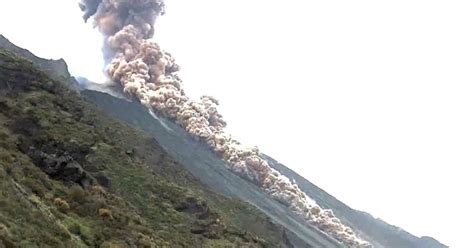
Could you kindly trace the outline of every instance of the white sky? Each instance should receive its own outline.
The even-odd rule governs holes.
[[[358,1],[264,0],[223,1],[219,0],[167,0],[167,15],[158,20],[157,39],[163,47],[175,55],[183,70],[181,74],[189,95],[211,94],[221,100],[221,109],[229,124],[229,131],[249,145],[257,144],[263,150],[354,208],[366,211],[416,235],[429,235],[452,247],[472,247],[470,222],[474,221],[473,189],[474,137],[474,1],[407,0],[391,1],[362,0]],[[45,58],[66,58],[73,74],[100,80],[102,63],[100,51],[101,37],[90,25],[84,25],[75,0],[22,0],[8,1],[0,1],[0,32],[16,43]]]

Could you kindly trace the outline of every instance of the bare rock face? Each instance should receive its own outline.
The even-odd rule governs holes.
[[[72,158],[72,156],[65,154],[60,155],[56,154],[48,154],[34,148],[30,147],[27,153],[33,160],[36,165],[47,174],[53,178],[60,180],[66,183],[77,183],[84,187],[84,188],[88,188],[91,184],[91,178],[85,171],[79,163]]]
[[[55,177],[61,177],[65,181],[69,181],[76,182],[81,180],[84,176],[84,171],[80,165],[76,162],[68,155],[64,155],[57,157],[54,155],[50,155],[42,153],[39,155],[41,156],[40,167],[49,175]]]

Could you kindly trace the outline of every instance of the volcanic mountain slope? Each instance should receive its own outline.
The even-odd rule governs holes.
[[[271,222],[267,220],[254,222],[255,215],[265,219],[259,211],[236,200],[229,201],[242,205],[245,210],[232,208],[228,205],[221,205],[229,200],[202,189],[201,197],[212,203],[219,203],[214,205],[225,216],[229,222],[242,230],[246,229],[252,233],[269,240],[274,244],[279,243],[283,246],[306,247],[343,247],[340,243],[308,225],[301,219],[296,216],[245,180],[236,176],[226,169],[222,161],[215,156],[213,152],[200,142],[196,142],[177,125],[163,117],[152,118],[147,110],[138,103],[116,98],[104,93],[89,90],[85,90],[80,93],[89,101],[98,105],[109,114],[152,135],[159,144],[154,143],[158,148],[163,148],[162,152],[179,162],[163,171],[160,166],[154,167],[160,177],[165,177],[172,182],[189,189],[190,184],[183,184],[179,173],[187,173],[181,165],[201,181],[207,188],[235,199],[241,199],[251,203],[271,218]],[[377,247],[416,247],[431,248],[446,247],[430,237],[419,238],[379,220],[374,219],[368,214],[354,210],[344,204],[268,156],[265,156],[270,165],[289,178],[295,180],[306,193],[324,207],[333,209],[336,214],[346,224],[350,226],[362,237],[372,243]],[[38,59],[38,65],[47,71],[49,63],[45,60]],[[133,146],[137,143],[124,142],[129,146],[129,153],[134,154]],[[58,74],[64,76],[64,80],[70,77],[67,71]],[[198,181],[192,188],[203,187]],[[122,180],[119,176],[114,180]],[[0,48],[2,41],[0,35]],[[28,53],[29,57],[34,55]]]
[[[210,191],[164,150],[154,138],[112,119],[92,105],[86,102],[74,91],[67,87],[68,81],[57,81],[55,76],[34,66],[31,62],[0,48],[0,247],[234,247],[292,247],[288,240],[287,233],[292,234],[250,205],[235,199],[230,199]]]
[[[222,161],[217,158],[212,151],[201,143],[195,141],[180,128],[172,122],[162,117],[153,118],[148,115],[148,111],[138,103],[131,102],[113,97],[105,93],[85,90],[81,93],[88,99],[94,102],[112,115],[157,137],[162,137],[158,140],[164,148],[198,178],[211,188],[223,194],[233,197],[237,197],[253,204],[279,223],[283,225],[311,244],[316,247],[323,238],[313,229],[306,229],[305,223],[293,215],[273,200],[264,195],[260,194],[259,190],[249,184],[243,179],[236,177],[225,168]],[[268,156],[264,156],[271,166],[298,184],[309,196],[318,202],[322,207],[332,209],[336,215],[347,225],[353,228],[360,236],[369,241],[376,247],[441,248],[448,247],[429,237],[419,238],[397,227],[391,225],[379,219],[374,219],[370,214],[352,209],[345,204],[311,183],[285,166]],[[316,241],[310,238],[316,236]]]
[[[85,90],[81,93],[88,99],[94,102],[114,116],[157,137],[161,137],[158,142],[176,158],[180,161],[198,178],[217,191],[230,196],[239,198],[252,203],[277,221],[300,235],[304,236],[305,231],[294,231],[301,229],[301,225],[292,226],[290,219],[294,217],[289,213],[285,213],[274,211],[280,207],[275,206],[273,200],[268,198],[268,202],[261,201],[267,196],[248,195],[242,191],[247,182],[241,182],[239,177],[234,185],[240,185],[238,189],[233,187],[231,181],[228,177],[232,177],[224,168],[223,162],[201,143],[193,140],[179,127],[172,122],[162,117],[151,118],[146,108],[137,103],[115,98],[107,94],[94,91]],[[290,179],[295,181],[308,195],[324,208],[332,209],[336,215],[347,225],[353,228],[360,236],[369,241],[376,247],[444,248],[448,247],[429,237],[417,237],[398,227],[393,226],[379,219],[373,218],[370,214],[352,209],[345,204],[270,157],[265,155],[264,157],[272,167]],[[289,219],[282,220],[286,214]]]
[[[212,152],[210,148],[195,140],[181,128],[168,119],[161,117],[156,119],[151,116],[146,108],[135,102],[130,102],[117,98],[111,96],[105,93],[85,90],[81,94],[101,107],[111,115],[124,121],[134,126],[141,128],[155,137],[163,148],[209,188],[217,192],[233,198],[237,198],[248,202],[260,209],[277,223],[292,231],[296,236],[289,236],[291,242],[295,238],[301,239],[311,247],[343,247],[340,243],[320,231],[309,225],[301,218],[295,215],[286,207],[275,200],[251,183],[244,179],[239,177],[226,168],[225,162],[220,159]]]

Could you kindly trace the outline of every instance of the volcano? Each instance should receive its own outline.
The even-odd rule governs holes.
[[[234,173],[223,159],[207,143],[197,139],[166,115],[151,111],[136,99],[115,92],[115,96],[88,88],[94,83],[81,84],[69,74],[65,61],[44,60],[16,46],[0,35],[1,60],[0,95],[2,139],[11,141],[1,145],[5,155],[0,160],[4,182],[2,192],[16,201],[0,203],[1,212],[7,212],[6,207],[22,210],[33,208],[35,216],[46,222],[54,223],[55,231],[61,237],[50,240],[51,244],[67,244],[87,247],[108,244],[146,244],[175,247],[221,247],[233,243],[243,247],[347,247],[344,243],[310,224],[302,217],[263,190],[244,176]],[[357,236],[369,242],[375,247],[418,247],[427,248],[448,247],[429,237],[417,237],[368,214],[351,208],[268,155],[260,155],[271,168],[297,184],[301,190],[325,209],[331,209],[344,225],[350,227]],[[0,242],[14,246],[25,240],[31,244],[44,240],[47,233],[20,234],[24,227],[15,219],[1,217],[0,222]],[[97,236],[90,234],[100,226],[107,232]],[[114,218],[107,211],[126,211]],[[49,232],[41,223],[32,223],[30,227],[43,228]],[[22,164],[22,170],[11,168],[13,164]],[[172,236],[173,231],[182,235],[182,239]],[[92,217],[98,210],[101,219]],[[92,208],[91,212],[83,211],[86,206]],[[73,133],[75,127],[82,133]],[[115,153],[117,158],[106,156]],[[153,211],[162,211],[160,216]]]

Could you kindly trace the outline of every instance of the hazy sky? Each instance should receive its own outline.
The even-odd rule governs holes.
[[[248,145],[257,145],[263,150],[354,208],[366,211],[416,235],[429,235],[453,247],[472,247],[470,224],[474,221],[473,189],[474,139],[474,2],[426,0],[373,1],[251,0],[228,1],[216,0],[167,0],[167,15],[158,20],[157,39],[162,47],[174,54],[182,68],[182,77],[189,95],[211,94],[221,100],[223,113],[230,125],[228,130]],[[75,0],[22,0],[8,1],[0,1],[0,32],[16,43],[45,58],[66,58],[73,74],[101,81],[101,36],[88,25],[84,25]]]

